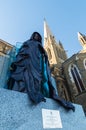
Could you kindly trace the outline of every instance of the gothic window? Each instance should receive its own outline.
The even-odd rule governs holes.
[[[83,91],[84,90],[85,90],[82,79],[81,78],[80,74],[77,67],[75,65],[71,65],[71,71],[70,69],[72,76],[72,77],[75,83],[77,89],[79,93]]]
[[[86,57],[83,62],[84,63],[84,67],[86,70]]]
[[[50,49],[48,47],[47,51],[49,60],[51,60],[52,59],[52,55]]]

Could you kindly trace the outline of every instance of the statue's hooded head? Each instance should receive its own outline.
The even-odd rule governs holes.
[[[41,35],[37,32],[35,32],[31,35],[30,40],[35,40],[41,43],[42,43],[42,39]]]

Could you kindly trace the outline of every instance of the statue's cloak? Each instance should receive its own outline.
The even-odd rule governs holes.
[[[51,76],[49,67],[48,58],[46,53],[40,42],[32,40],[29,40],[25,42],[19,50],[18,54],[17,54],[15,62],[12,63],[11,68],[12,68],[10,80],[8,81],[10,81],[8,86],[12,89],[18,91],[23,92],[27,92],[31,99],[36,103],[37,103],[44,100],[45,102],[44,96],[41,92],[41,89],[42,77],[43,79],[42,74],[42,70],[40,66],[40,51],[41,53],[45,59],[46,68],[47,72],[49,88],[50,91],[49,92],[50,97],[52,97],[52,93],[54,90],[54,88],[51,81]]]

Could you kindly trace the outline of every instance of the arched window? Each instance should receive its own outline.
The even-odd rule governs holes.
[[[47,51],[49,60],[51,60],[52,59],[52,55],[50,49],[48,47]]]
[[[83,82],[81,78],[81,76],[78,69],[76,65],[71,65],[70,70],[71,74],[77,89],[79,93],[83,91],[84,90],[85,90]]]
[[[86,68],[86,57],[83,62],[84,66],[85,70]]]

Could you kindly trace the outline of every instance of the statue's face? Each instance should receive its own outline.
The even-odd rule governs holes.
[[[38,41],[39,41],[39,35],[37,33],[34,35],[34,39]]]
[[[34,32],[31,37],[30,39],[33,40],[35,40],[41,43],[42,43],[42,38],[40,34],[36,32]]]

